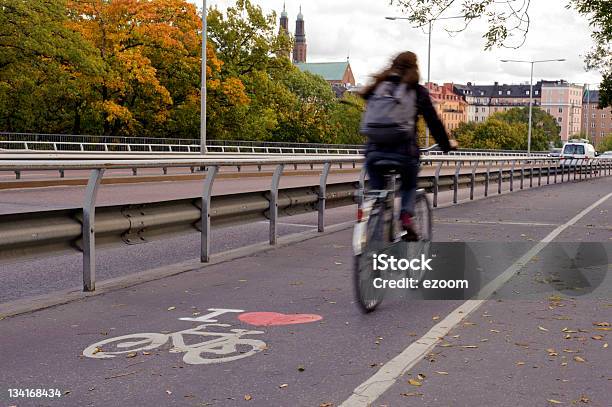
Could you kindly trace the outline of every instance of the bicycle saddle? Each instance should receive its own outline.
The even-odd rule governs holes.
[[[384,159],[382,160],[378,160],[373,163],[372,162],[372,166],[384,172],[394,172],[402,168],[403,167],[402,163],[396,160],[388,159]]]

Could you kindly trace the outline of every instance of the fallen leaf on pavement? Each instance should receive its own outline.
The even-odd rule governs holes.
[[[320,407],[333,407],[333,403],[323,403],[318,406]]]
[[[169,390],[166,390],[166,392],[169,396],[170,395],[173,393]]]
[[[176,307],[172,306],[167,309],[168,311],[172,311],[176,309]]]
[[[548,329],[545,328],[541,326],[538,326],[538,329],[541,331],[548,332]]]
[[[248,401],[252,400],[252,396],[250,394],[246,394],[245,396],[244,394],[244,398],[247,402]]]
[[[552,404],[561,404],[563,403],[557,400],[551,399],[547,399],[548,402]]]
[[[420,381],[413,379],[409,379],[408,382],[408,384],[415,386],[422,386],[422,383]]]
[[[278,387],[280,388],[284,388],[288,387],[288,384],[282,384]]]
[[[409,392],[407,393],[400,393],[401,396],[409,397],[414,396],[423,396],[423,394],[421,393],[413,392]]]
[[[434,316],[433,315],[432,320],[436,321],[440,319],[440,316]]]
[[[592,324],[595,326],[602,327],[610,327],[610,323],[606,322],[596,322]]]
[[[603,336],[601,335],[595,335],[591,337],[594,340],[602,340],[603,338]]]
[[[442,375],[447,375],[450,373],[443,371],[436,371],[437,374]]]
[[[125,356],[128,358],[133,358],[137,356],[137,353],[133,352],[129,353]]]
[[[575,361],[579,363],[583,363],[587,361],[586,360],[579,356],[575,356],[574,359]]]

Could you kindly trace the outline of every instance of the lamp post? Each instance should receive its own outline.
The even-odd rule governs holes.
[[[206,137],[206,104],[207,98],[206,75],[207,53],[206,55],[207,45],[207,4],[206,0],[203,0],[202,19],[202,39],[201,76],[201,109],[200,138],[201,154],[207,154]]]
[[[427,77],[427,83],[430,83],[431,79],[431,42],[433,25],[433,21],[454,19],[458,19],[460,18],[464,20],[465,16],[452,16],[450,17],[441,17],[434,19],[428,20],[429,29],[428,32],[428,54]],[[394,21],[399,20],[411,20],[407,17],[384,17],[388,20]],[[426,125],[426,142],[427,148],[429,145],[429,129]]]
[[[553,62],[563,62],[567,59],[559,59],[537,60],[528,61],[526,60],[507,60],[505,59],[500,62],[531,63],[530,90],[529,114],[528,137],[528,154],[531,154],[531,148],[532,126],[532,121],[533,99],[533,78],[534,66],[536,63]]]

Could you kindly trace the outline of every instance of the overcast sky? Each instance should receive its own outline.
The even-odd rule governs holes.
[[[530,9],[531,25],[525,44],[518,50],[502,48],[484,52],[484,40],[482,36],[486,30],[486,22],[472,23],[465,32],[451,37],[443,28],[456,29],[462,26],[456,22],[438,22],[432,35],[432,58],[431,77],[433,82],[491,84],[495,81],[502,83],[520,83],[529,81],[530,64],[501,63],[500,59],[537,59],[566,58],[566,62],[535,64],[534,79],[564,79],[576,83],[598,83],[602,77],[596,72],[585,72],[583,56],[590,48],[592,43],[588,21],[573,10],[565,9],[566,0],[532,0]],[[419,56],[422,76],[426,78],[427,66],[427,35],[420,29],[412,28],[407,21],[387,21],[384,16],[401,16],[400,11],[396,6],[389,5],[389,0],[286,0],[291,32],[295,31],[295,21],[301,3],[305,20],[308,49],[308,62],[331,62],[344,61],[350,54],[350,61],[358,83],[367,83],[370,76],[385,66],[393,55],[403,50],[411,50]],[[284,0],[251,0],[267,11],[275,10],[280,15]],[[208,5],[223,8],[235,4],[235,0],[208,0]],[[188,0],[202,7],[202,0]],[[450,16],[458,13],[451,10],[443,15]]]

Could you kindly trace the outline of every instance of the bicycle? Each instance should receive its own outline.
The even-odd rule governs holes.
[[[402,241],[405,234],[399,223],[399,207],[395,198],[395,180],[401,163],[391,160],[380,160],[374,164],[381,173],[385,173],[385,190],[372,190],[363,193],[363,199],[358,212],[358,216],[353,235],[354,263],[354,291],[357,304],[364,313],[373,312],[382,301],[384,296],[384,288],[377,288],[374,283],[376,279],[382,278],[382,271],[374,269],[374,256],[388,251],[391,246],[399,244],[400,253],[402,257],[407,259],[416,258],[422,255],[429,257],[433,235],[433,209],[424,189],[417,189],[413,225],[418,237],[418,241]],[[424,276],[425,270],[407,270],[408,277],[420,282]],[[421,151],[432,151],[436,149],[437,144],[427,149]]]
[[[148,351],[161,347],[171,339],[173,346],[168,352],[173,353],[184,353],[183,362],[190,364],[212,364],[228,362],[251,356],[267,348],[266,343],[260,340],[241,338],[246,335],[262,334],[265,332],[240,329],[231,329],[229,333],[223,332],[205,331],[210,327],[228,327],[232,325],[211,323],[200,325],[194,328],[168,334],[156,333],[140,333],[111,338],[94,344],[86,348],[83,352],[84,356],[97,359],[109,359],[120,355],[143,351]],[[184,338],[188,335],[199,337],[215,337],[213,339],[193,344],[187,344]],[[109,348],[113,346],[119,350],[104,351],[103,347]],[[207,358],[202,356],[207,354]]]

